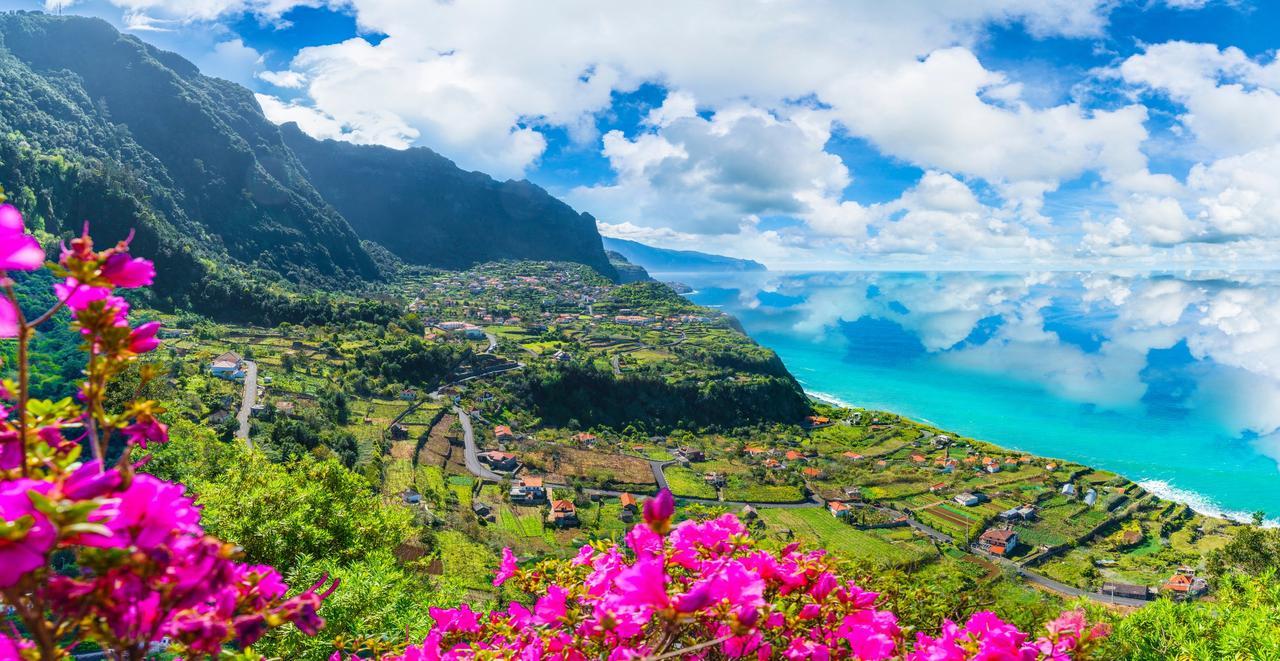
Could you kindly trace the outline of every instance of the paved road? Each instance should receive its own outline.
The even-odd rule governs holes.
[[[253,448],[252,442],[249,438],[251,409],[256,405],[257,389],[257,366],[255,361],[245,361],[245,375],[243,387],[242,405],[237,417],[239,427],[235,437],[243,439],[248,447]]]
[[[488,345],[483,353],[490,354],[494,352],[497,346],[497,338],[496,334],[489,332],[484,332],[485,336],[488,341]]]
[[[671,461],[648,460],[659,490],[665,489],[669,489],[664,471],[665,466],[677,462]]]
[[[501,481],[505,477],[484,467],[478,458],[478,452],[470,417],[462,408],[454,406],[453,411],[458,417],[463,430],[465,464],[469,472],[478,477],[493,481]]]
[[[1082,597],[1103,603],[1120,605],[1132,607],[1143,607],[1149,605],[1151,601],[1106,595],[1087,591],[1059,582],[1037,573],[1031,571],[1006,558],[988,553],[974,546],[970,551],[974,554],[1005,567],[1013,569],[1017,574],[1029,582],[1069,597]]]
[[[617,354],[612,355],[610,360],[614,376],[621,377],[620,360],[620,356]]]

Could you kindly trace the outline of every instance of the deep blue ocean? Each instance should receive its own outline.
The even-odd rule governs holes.
[[[1205,513],[1242,517],[1258,509],[1280,517],[1280,338],[1280,272],[1205,272],[1174,274],[1030,273],[783,273],[655,274],[696,288],[689,298],[735,315],[754,339],[776,351],[810,394],[836,402],[888,410],[1010,448],[1080,462],[1121,473],[1160,495],[1184,502]]]

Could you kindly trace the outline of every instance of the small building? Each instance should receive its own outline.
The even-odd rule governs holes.
[[[1009,529],[988,529],[979,537],[978,546],[982,549],[990,553],[1001,556],[1007,556],[1017,545],[1017,533]]]
[[[416,390],[412,389],[404,389],[399,395],[399,399],[407,401],[413,401],[417,396]]]
[[[506,472],[513,471],[517,468],[518,463],[514,455],[509,453],[497,451],[482,452],[478,456],[479,460],[490,466],[493,470]]]
[[[1012,508],[1002,512],[997,515],[999,519],[1006,522],[1025,521],[1030,521],[1035,519],[1037,510],[1036,506],[1029,504],[1025,504],[1018,507]]]
[[[805,459],[803,454],[795,450],[788,450],[784,456],[787,461],[800,461]]]
[[[858,502],[863,502],[863,497],[862,488],[858,486],[846,486],[843,490],[843,492],[847,501]]]
[[[942,490],[946,488],[947,484],[940,482],[941,483],[936,483],[930,486],[929,490],[932,494]]]
[[[1096,489],[1091,488],[1086,491],[1083,501],[1088,505],[1091,506],[1095,504],[1097,500],[1098,495]]]
[[[410,437],[408,429],[399,423],[392,425],[389,431],[391,439],[396,440],[406,440]]]
[[[1067,483],[1062,486],[1060,491],[1063,495],[1074,496],[1076,493],[1076,489],[1074,483]]]
[[[515,440],[515,434],[509,426],[505,425],[499,425],[494,427],[494,431],[495,439],[499,442],[505,442]]]
[[[726,481],[725,478],[722,474],[714,472],[710,472],[703,475],[704,482],[712,486],[719,487],[723,487]]]
[[[806,417],[804,425],[812,429],[827,426],[831,424],[830,418],[826,416],[811,415]]]
[[[981,498],[976,494],[969,492],[964,492],[954,496],[953,500],[958,504],[968,507],[972,507],[981,503]]]
[[[542,477],[530,477],[526,476],[517,481],[511,488],[509,495],[514,504],[535,505],[545,501],[547,497]]]
[[[297,407],[293,401],[283,400],[279,400],[274,403],[274,407],[277,413],[287,416],[294,416]]]
[[[629,493],[623,493],[619,498],[621,509],[619,518],[625,522],[630,522],[638,512],[638,505],[636,497]]]
[[[1142,586],[1117,582],[1106,582],[1102,586],[1098,593],[1107,596],[1147,601],[1151,599],[1151,594],[1149,588]]]
[[[1207,592],[1208,588],[1207,582],[1191,573],[1185,573],[1180,571],[1163,584],[1160,590],[1169,594],[1175,599],[1191,599],[1199,596]]]
[[[598,440],[596,435],[590,433],[582,432],[576,434],[571,437],[571,440],[575,442],[587,444],[593,444]]]
[[[744,505],[739,514],[744,521],[753,521],[759,518],[756,508],[750,505]]]
[[[825,472],[818,468],[814,467],[805,467],[802,472],[806,477],[813,479],[821,479],[825,477]]]
[[[863,455],[859,453],[851,451],[847,451],[841,454],[844,458],[852,460],[859,460],[863,459]]]
[[[775,470],[783,468],[784,464],[773,458],[768,458],[770,459],[765,459],[762,463],[763,467]]]
[[[244,360],[239,354],[233,351],[228,351],[213,359],[210,368],[210,373],[214,376],[226,379],[233,379],[242,378],[245,374],[243,370]]]
[[[705,453],[702,449],[691,447],[683,447],[679,449],[681,454],[687,461],[694,462],[700,462],[705,460]]]
[[[834,517],[843,519],[849,516],[852,508],[846,503],[839,501],[829,501],[827,504],[827,508]]]
[[[481,521],[496,522],[496,515],[492,507],[485,503],[479,501],[475,501],[472,506],[472,510]]]
[[[551,356],[554,361],[560,362],[568,362],[572,360],[571,354],[562,350],[558,350]]]
[[[547,521],[553,526],[560,528],[578,526],[579,522],[576,511],[576,507],[572,501],[565,499],[557,499],[551,502],[551,510]]]

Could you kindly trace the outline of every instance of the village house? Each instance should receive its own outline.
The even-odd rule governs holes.
[[[407,428],[402,425],[397,423],[392,425],[390,428],[389,433],[392,440],[407,440],[409,437],[409,432]]]
[[[862,502],[863,500],[862,488],[858,486],[846,486],[843,490],[846,500],[854,502]]]
[[[625,522],[631,522],[638,512],[638,504],[635,496],[629,493],[623,493],[619,499],[621,507],[620,515],[620,519]]]
[[[492,508],[487,504],[479,501],[474,501],[472,507],[473,511],[480,520],[491,522],[496,522],[496,515]]]
[[[802,472],[805,476],[814,479],[822,479],[825,475],[824,471],[815,467],[805,467]]]
[[[783,468],[784,464],[773,458],[770,458],[763,461],[762,464],[765,468],[776,470]]]
[[[1076,489],[1074,483],[1065,483],[1061,488],[1061,492],[1063,495],[1074,496],[1076,493]]]
[[[1097,500],[1097,490],[1091,488],[1086,491],[1083,501],[1088,505],[1091,506],[1095,504]]]
[[[597,436],[593,434],[584,432],[581,432],[571,436],[571,440],[578,443],[581,443],[590,445],[597,441]]]
[[[996,515],[1003,521],[1009,522],[1022,521],[1030,521],[1035,519],[1037,509],[1034,505],[1028,504],[1006,510]]]
[[[953,497],[954,502],[963,506],[970,507],[978,505],[981,501],[981,497],[979,495],[969,492],[963,492]]]
[[[713,472],[705,473],[703,477],[705,483],[715,487],[722,487],[725,483],[725,477],[719,473]]]
[[[978,546],[982,549],[990,553],[1001,556],[1007,556],[1018,544],[1016,531],[1007,529],[988,529],[979,537]]]
[[[935,483],[928,488],[931,493],[935,493],[942,490],[946,488],[946,483]]]
[[[838,501],[829,501],[827,504],[827,508],[834,517],[843,519],[849,516],[852,508],[846,503]]]
[[[815,429],[831,425],[830,417],[824,416],[811,415],[806,417],[805,422],[807,427],[811,429]]]
[[[843,453],[842,452],[842,456],[848,459],[855,460],[859,460],[863,458],[863,455],[859,453],[850,451],[847,451]]]
[[[758,511],[752,505],[744,505],[742,509],[740,510],[739,515],[743,520],[749,522],[757,520],[759,519]]]
[[[524,477],[513,484],[509,494],[513,504],[536,505],[546,500],[546,491],[541,477]]]
[[[784,456],[787,461],[800,461],[805,459],[804,455],[799,452],[795,450],[788,450]]]
[[[229,351],[215,358],[212,362],[210,368],[211,375],[225,379],[237,379],[242,378],[246,375],[243,369],[244,364],[244,360],[240,355],[233,351]]]
[[[1137,585],[1115,582],[1105,582],[1098,593],[1100,594],[1113,597],[1142,600],[1150,600],[1151,596],[1149,588]]]
[[[1205,593],[1208,589],[1207,582],[1203,579],[1195,576],[1193,571],[1188,568],[1183,568],[1162,585],[1161,591],[1170,594],[1172,598],[1182,600],[1195,598]]]
[[[509,453],[496,451],[482,452],[478,456],[479,460],[490,466],[492,470],[505,472],[514,471],[517,467],[518,463],[514,455]]]
[[[571,527],[579,525],[579,521],[577,516],[576,507],[572,501],[564,499],[557,499],[551,502],[551,508],[548,521],[551,525],[558,528]]]
[[[681,447],[679,451],[685,460],[692,462],[696,461],[700,462],[705,460],[705,455],[704,451],[698,448],[690,447]]]
[[[494,435],[497,442],[507,442],[515,440],[515,435],[510,427],[506,425],[499,425],[494,427]]]
[[[914,453],[910,456],[910,460],[914,463],[921,464],[926,461],[926,456],[916,453]]]

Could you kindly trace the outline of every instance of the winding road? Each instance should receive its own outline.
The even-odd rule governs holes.
[[[237,417],[239,427],[236,433],[236,437],[244,440],[248,447],[252,448],[253,444],[249,437],[250,427],[250,419],[257,395],[257,364],[253,361],[245,361],[245,374],[241,407]]]

